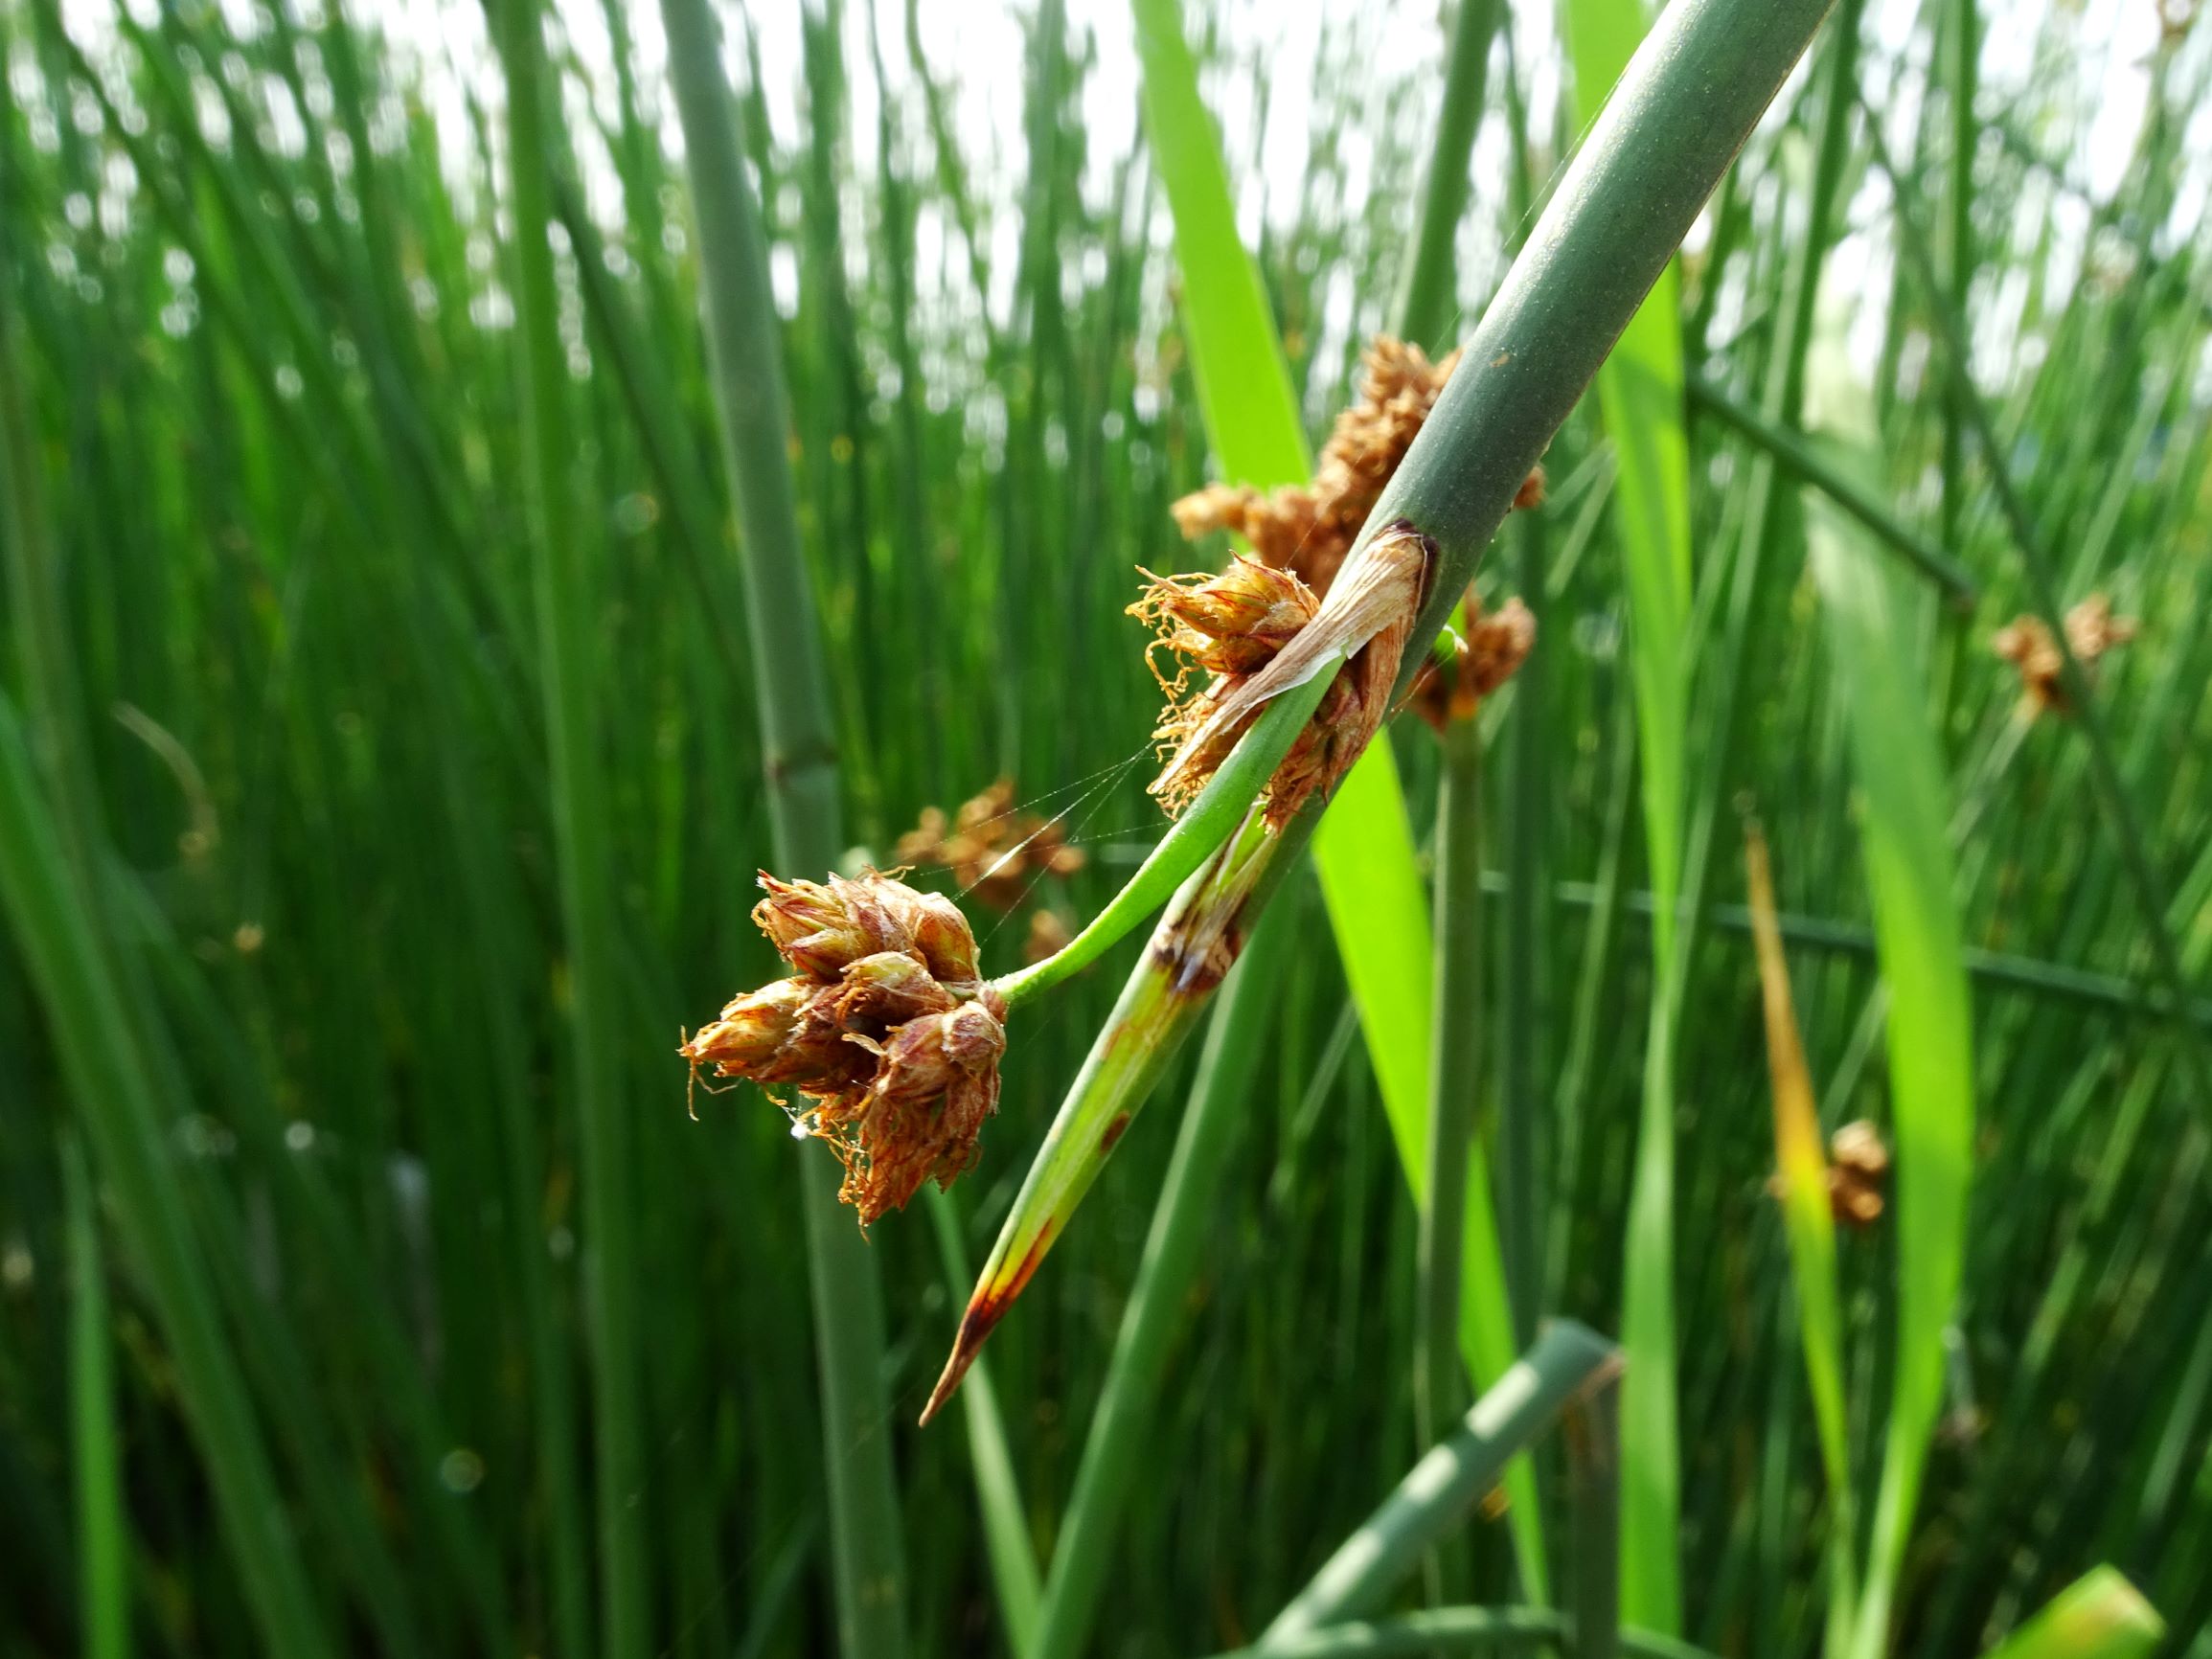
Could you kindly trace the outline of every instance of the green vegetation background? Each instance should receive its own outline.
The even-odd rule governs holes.
[[[586,598],[580,633],[598,731],[557,768],[548,742],[503,178],[507,117],[494,74],[441,119],[417,65],[337,8],[219,13],[200,7],[90,29],[41,0],[0,11],[9,95],[0,115],[9,935],[0,939],[0,1653],[245,1652],[255,1597],[301,1600],[347,1648],[398,1653],[582,1651],[599,1626],[595,1533],[610,1516],[643,1536],[642,1651],[796,1654],[830,1640],[827,1525],[795,1145],[748,1092],[696,1099],[673,1047],[770,957],[745,918],[768,852],[751,681],[682,175],[657,74],[628,53],[588,72],[554,33],[559,340],[566,353],[563,530]],[[1884,510],[1936,543],[1980,589],[1970,614],[1901,575],[1881,642],[1928,691],[1973,977],[1975,1196],[1935,1448],[1897,1595],[1898,1653],[1978,1651],[2089,1565],[2126,1570],[2167,1616],[2170,1652],[2212,1655],[2212,1190],[2207,1190],[2203,1039],[2212,1007],[2168,994],[2157,929],[2201,985],[2212,951],[2202,29],[2156,37],[2135,152],[2115,193],[2082,186],[2090,82],[2059,71],[2106,48],[2094,9],[2037,14],[2030,72],[1973,96],[1960,6],[1933,3],[1899,52],[1859,50],[1898,176],[1894,190],[1855,121],[1836,166]],[[805,8],[796,125],[742,100],[785,307],[797,506],[821,613],[854,845],[883,856],[924,804],[951,805],[1002,774],[1093,854],[1041,898],[1087,914],[1159,827],[1142,789],[1156,693],[1124,614],[1134,569],[1192,568],[1222,549],[1182,547],[1166,511],[1213,474],[1177,309],[1173,247],[1152,158],[1097,151],[1083,114],[1102,48],[1055,0],[1021,9],[1018,85],[930,59],[910,6]],[[1771,846],[1822,1125],[1890,1115],[1846,685],[1793,489],[1769,506],[1748,481],[1764,451],[1712,409],[1763,404],[1822,113],[1809,76],[1784,92],[1681,269],[1690,562],[1683,789],[1718,819],[1712,906],[1681,961],[1673,1185],[1685,1636],[1722,1653],[1792,1654],[1821,1642],[1821,1450],[1799,1352],[1757,989],[1732,842],[1739,796],[1754,801]],[[1415,1222],[1315,893],[1282,898],[1299,923],[1147,1454],[1110,1570],[1099,1651],[1190,1653],[1248,1639],[1419,1450],[1412,1398]],[[1508,530],[1482,581],[1541,619],[1532,676],[1488,710],[1484,845],[1532,847],[1537,926],[1488,963],[1492,1108],[1532,1125],[1541,1307],[1619,1331],[1644,1043],[1656,963],[1615,474],[1596,398],[1553,446],[1552,501]],[[1254,251],[1314,435],[1350,394],[1359,344],[1390,317],[1442,77],[1444,35],[1418,7],[1332,12],[1311,85],[1189,18],[1212,96],[1310,102],[1313,144],[1294,202],[1261,202]],[[1050,1549],[1172,1141],[1164,1109],[1130,1137],[989,1355],[1031,1537]],[[1892,262],[1897,190],[1937,228],[1938,281],[1965,300],[2003,453],[2068,604],[2096,589],[2143,621],[2095,686],[2164,913],[2149,918],[2078,721],[2018,712],[2018,682],[1987,645],[2028,602],[2019,521],[1973,450],[1931,346],[1930,296]],[[919,1209],[877,1228],[913,1632],[924,1652],[999,1643],[985,1540],[959,1415],[911,1425],[951,1333],[963,1282]],[[1130,952],[1020,1017],[983,1164],[955,1194],[969,1261],[980,1260]],[[1531,129],[1531,91],[1564,50],[1496,46],[1474,199],[1460,231],[1460,300],[1472,311],[1575,131]],[[1896,1236],[1837,1239],[1857,1486],[1871,1491],[1895,1329]],[[586,977],[612,1040],[583,1113],[567,1033],[579,988],[555,849],[595,820],[608,931]],[[589,1372],[587,1202],[627,1238],[610,1288],[635,1343],[620,1423]],[[1018,100],[1022,148],[961,148],[956,106]],[[1501,1600],[1511,1566],[1502,1524],[1473,1527],[1460,1566]],[[1425,825],[1437,760],[1410,722],[1393,739]],[[1028,923],[973,911],[994,968],[1014,966]],[[579,1169],[612,1136],[624,1189],[587,1200]],[[763,78],[742,11],[726,18],[742,90]],[[214,1523],[235,1500],[265,1530],[260,1544]]]

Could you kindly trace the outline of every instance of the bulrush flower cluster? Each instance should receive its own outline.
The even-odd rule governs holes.
[[[871,871],[854,878],[787,882],[760,875],[766,896],[752,914],[793,973],[734,1000],[678,1050],[695,1067],[711,1066],[717,1076],[796,1089],[807,1104],[793,1111],[794,1131],[827,1141],[845,1166],[842,1198],[854,1206],[863,1226],[907,1202],[928,1178],[946,1187],[974,1163],[981,1127],[997,1108],[1006,1006],[979,976],[974,937],[957,907],[941,896],[919,893],[891,875]]]
[[[2062,680],[2063,657],[2047,625],[2037,615],[2027,612],[1997,631],[1991,641],[1994,653],[2014,665],[2021,677],[2023,713],[2031,719],[2046,711],[2065,714],[2067,703]],[[2137,620],[2114,615],[2109,598],[2101,592],[2091,594],[2069,610],[2064,620],[2066,643],[2085,670],[2091,670],[2103,655],[2136,637]]]
[[[1359,398],[1341,413],[1320,456],[1312,483],[1263,492],[1243,485],[1217,484],[1181,498],[1172,509],[1181,534],[1190,540],[1220,529],[1243,536],[1262,562],[1295,574],[1316,597],[1326,594],[1374,507],[1426,418],[1460,358],[1456,351],[1433,365],[1418,346],[1380,335],[1367,351]],[[1543,477],[1540,467],[1531,471],[1514,506],[1532,507],[1542,500]]]
[[[1268,784],[1266,819],[1279,830],[1316,789],[1327,795],[1354,762],[1383,717],[1433,556],[1432,545],[1408,525],[1398,524],[1379,534],[1324,602],[1295,574],[1240,555],[1219,576],[1154,577],[1129,612],[1154,625],[1155,639],[1147,655],[1169,701],[1153,736],[1167,765],[1150,788],[1172,815],[1195,800],[1269,698],[1310,677],[1332,652],[1349,652],[1311,719]],[[1173,675],[1161,670],[1156,655],[1164,648],[1175,662]],[[1206,683],[1194,693],[1190,682],[1201,673]]]
[[[952,872],[962,890],[1002,915],[1019,903],[1038,875],[1065,878],[1083,868],[1086,857],[1081,849],[1067,844],[1060,823],[1016,807],[1014,781],[1002,778],[959,807],[949,822],[942,807],[924,807],[916,828],[900,838],[894,854],[901,865],[928,865]]]
[[[1485,614],[1471,586],[1467,595],[1468,626],[1454,638],[1449,661],[1428,663],[1417,677],[1409,700],[1412,708],[1441,734],[1450,722],[1472,718],[1483,700],[1504,685],[1519,669],[1536,643],[1536,619],[1517,596],[1510,598],[1494,612]]]

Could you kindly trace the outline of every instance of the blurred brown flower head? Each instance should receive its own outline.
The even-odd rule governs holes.
[[[735,999],[678,1050],[694,1068],[710,1066],[716,1076],[795,1088],[805,1103],[792,1111],[794,1133],[826,1140],[846,1167],[841,1194],[865,1225],[908,1201],[926,1178],[946,1186],[973,1164],[982,1125],[995,1110],[1006,1006],[978,977],[973,936],[957,907],[942,897],[915,892],[891,875],[870,871],[855,878],[786,882],[761,873],[764,897],[753,916],[794,973]]]
[[[1003,777],[962,805],[949,821],[941,807],[924,807],[915,829],[901,836],[894,854],[901,865],[927,865],[952,872],[964,896],[970,895],[1001,914],[1016,906],[1040,874],[1064,878],[1084,867],[1085,853],[1066,842],[1060,823],[1016,807],[1014,782]]]
[[[1832,1137],[1828,1171],[1831,1203],[1836,1221],[1856,1229],[1867,1228],[1883,1214],[1891,1155],[1874,1124],[1861,1120],[1841,1125]]]
[[[1183,497],[1172,509],[1181,534],[1189,540],[1220,529],[1242,535],[1264,564],[1296,574],[1316,597],[1325,596],[1358,534],[1460,359],[1456,351],[1433,365],[1418,346],[1379,335],[1367,351],[1359,396],[1339,417],[1319,458],[1311,483],[1264,492],[1243,485],[1216,484]],[[1542,501],[1543,476],[1540,468],[1533,469],[1513,505],[1525,509]]]
[[[1428,661],[1415,680],[1409,700],[1414,710],[1441,734],[1449,722],[1473,717],[1481,703],[1517,671],[1536,643],[1536,619],[1517,596],[1509,598],[1496,611],[1485,614],[1471,586],[1466,598],[1469,625],[1453,638],[1448,662]]]
[[[2015,665],[2022,686],[2021,711],[2030,719],[2046,711],[2064,714],[2068,706],[2062,678],[2063,656],[2047,624],[2032,613],[2024,613],[1994,634],[1991,647],[1997,656]],[[2066,643],[2086,671],[2091,670],[2102,656],[2133,639],[2139,628],[2136,619],[2113,615],[2109,598],[2100,592],[2090,594],[2069,610],[2064,620]]]
[[[1865,1231],[1884,1215],[1891,1155],[1877,1126],[1861,1119],[1839,1126],[1831,1138],[1825,1169],[1828,1196],[1835,1222],[1855,1231]],[[1778,1172],[1767,1181],[1767,1193],[1779,1199],[1786,1193],[1784,1179]]]

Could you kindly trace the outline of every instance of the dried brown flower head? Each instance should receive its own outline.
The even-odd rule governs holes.
[[[961,806],[949,823],[941,807],[924,807],[915,829],[899,838],[895,855],[901,865],[928,865],[952,872],[962,891],[1003,914],[1020,902],[1039,874],[1063,878],[1084,867],[1085,853],[1067,843],[1060,823],[1015,807],[1015,784],[1003,777]]]
[[[1315,790],[1332,791],[1382,720],[1433,557],[1433,546],[1409,525],[1398,524],[1374,538],[1324,600],[1315,604],[1298,578],[1240,556],[1220,577],[1154,579],[1129,612],[1153,624],[1157,636],[1148,654],[1169,700],[1154,736],[1166,764],[1150,790],[1174,814],[1197,796],[1269,698],[1306,679],[1332,651],[1350,649],[1313,716],[1267,785],[1266,821],[1279,830]],[[1162,649],[1182,660],[1172,678],[1160,671],[1153,653]],[[1202,690],[1188,691],[1194,670],[1211,673]],[[1311,603],[1312,608],[1295,628],[1286,625]]]
[[[1466,601],[1470,624],[1454,640],[1449,663],[1428,662],[1417,677],[1409,700],[1414,710],[1441,734],[1448,722],[1473,717],[1483,699],[1493,693],[1516,672],[1534,646],[1537,621],[1518,597],[1509,598],[1495,612],[1485,614],[1471,587]]]
[[[2015,665],[2022,685],[2021,712],[2030,718],[2048,711],[2064,714],[2068,708],[2062,678],[2063,657],[2047,625],[2034,613],[2024,613],[1994,634],[1991,647],[1997,656]],[[2135,619],[2113,615],[2109,598],[2100,592],[2090,594],[2069,610],[2064,619],[2065,642],[2085,670],[2090,670],[2103,655],[2133,639],[2139,628]]]
[[[1216,484],[1180,499],[1172,507],[1178,528],[1187,540],[1221,529],[1243,537],[1263,563],[1297,574],[1316,596],[1325,596],[1363,525],[1460,359],[1457,351],[1432,365],[1419,347],[1386,336],[1378,336],[1366,353],[1359,398],[1340,414],[1319,458],[1311,484],[1262,492],[1247,486]],[[1530,508],[1542,500],[1543,477],[1540,466],[1531,471],[1513,506]]]
[[[845,1166],[842,1196],[868,1225],[889,1209],[903,1207],[926,1178],[946,1186],[973,1163],[982,1124],[995,1111],[1006,1005],[978,976],[975,941],[959,908],[941,897],[915,892],[892,875],[870,871],[852,878],[786,882],[761,873],[765,897],[752,914],[795,973],[735,999],[678,1050],[694,1067],[710,1066],[716,1076],[795,1088],[807,1103],[793,1112],[794,1132],[827,1140]]]

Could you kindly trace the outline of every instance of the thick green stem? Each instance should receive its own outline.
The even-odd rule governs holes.
[[[703,0],[662,0],[673,86],[685,143],[703,272],[702,302],[727,465],[740,512],[747,619],[761,718],[767,800],[775,858],[785,870],[828,870],[842,852],[832,711],[821,662],[818,623],[800,546],[788,465],[788,412],[764,234],[742,158],[730,91],[722,77],[719,34]],[[802,1174],[842,1653],[897,1659],[907,1648],[903,1553],[886,1420],[883,1316],[878,1273],[863,1238],[836,1202],[837,1172],[828,1159],[812,1159]]]
[[[1237,1134],[1287,950],[1289,909],[1273,911],[1227,982],[1212,1021],[1179,1132],[1054,1553],[1038,1640],[1028,1659],[1076,1659],[1088,1645],[1113,1557],[1113,1544],[1132,1480],[1139,1474],[1172,1340],[1180,1328],[1226,1163]]]

